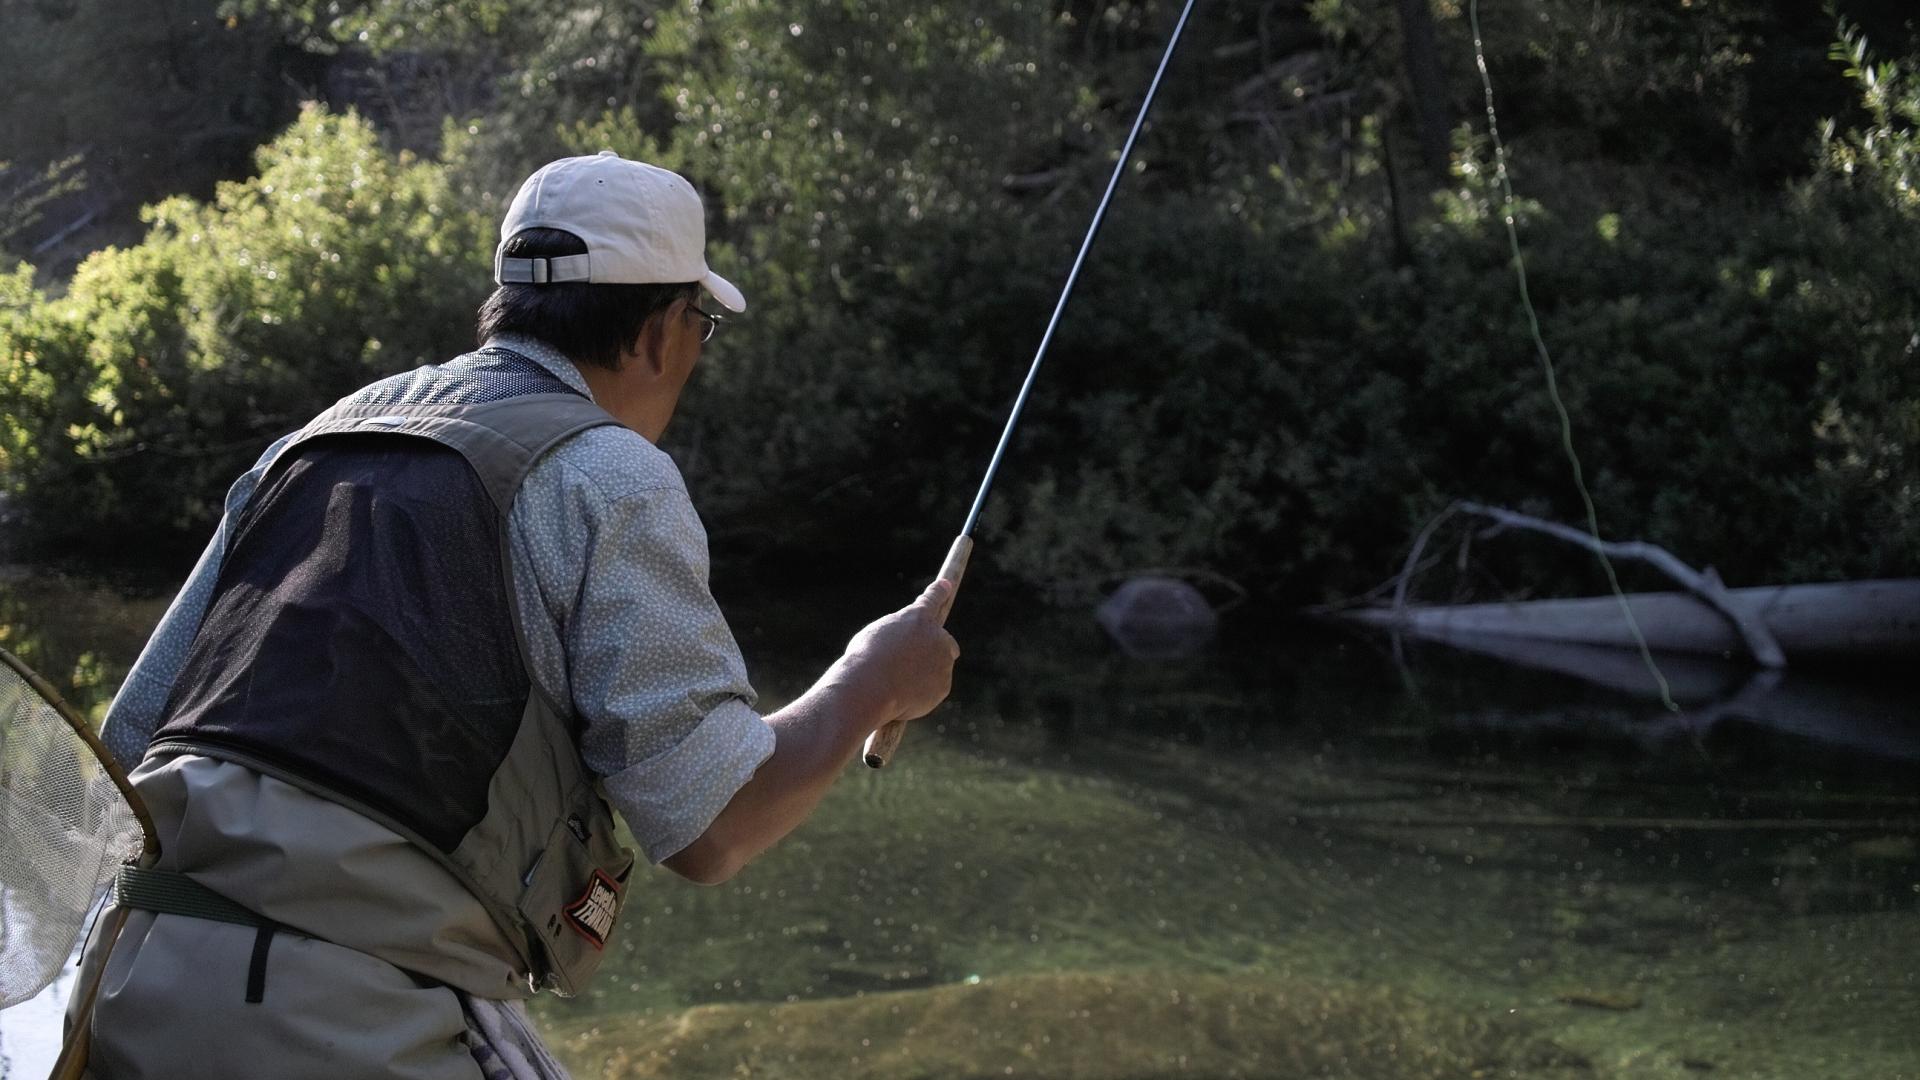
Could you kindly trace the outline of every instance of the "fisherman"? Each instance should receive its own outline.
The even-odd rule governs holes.
[[[720,319],[702,301],[744,312],[742,293],[706,265],[700,197],[675,173],[605,152],[551,162],[523,184],[502,223],[493,293],[479,311],[479,350],[369,385],[274,444],[230,490],[220,528],[111,705],[104,733],[153,813],[162,853],[155,871],[125,871],[115,892],[131,914],[116,944],[94,943],[86,963],[107,965],[92,1017],[92,1073],[104,1080],[156,1077],[500,1079],[563,1076],[527,1023],[523,1000],[541,989],[578,993],[615,937],[636,858],[616,840],[612,804],[646,859],[702,884],[722,882],[805,820],[871,731],[930,712],[947,694],[958,647],[941,626],[952,586],[937,582],[906,607],[865,627],[808,692],[776,713],[759,715],[738,647],[709,590],[705,535],[674,462],[655,446]]]

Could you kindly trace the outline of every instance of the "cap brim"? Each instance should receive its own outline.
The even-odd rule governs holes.
[[[743,313],[746,309],[746,301],[739,289],[716,273],[709,270],[700,282],[725,308],[737,313]]]

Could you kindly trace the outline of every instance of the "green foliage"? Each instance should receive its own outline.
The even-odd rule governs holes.
[[[1053,189],[1080,214],[1100,162],[1076,158],[1037,191],[1002,182],[1011,173],[1042,172],[1063,139],[1093,122],[1067,67],[1054,54],[1054,16],[1012,3],[991,11],[934,7],[897,17],[882,4],[834,2],[778,6],[738,2],[662,12],[648,52],[671,116],[650,127],[644,111],[621,109],[567,129],[570,144],[582,152],[608,147],[678,168],[696,179],[713,211],[714,263],[745,283],[753,309],[727,327],[671,435],[719,533],[735,522],[853,553],[938,542],[965,493],[929,478],[972,472],[993,437],[986,430],[1043,325],[1045,295],[1072,255],[1061,208],[1035,197]],[[844,523],[877,499],[901,505],[902,532],[849,536]]]
[[[1130,568],[1194,565],[1290,600],[1354,593],[1389,573],[1422,520],[1462,496],[1574,521],[1580,511],[1518,299],[1501,217],[1512,212],[1604,531],[1662,543],[1741,582],[1920,570],[1920,407],[1914,132],[1920,109],[1910,62],[1877,62],[1849,27],[1842,70],[1825,59],[1824,28],[1778,13],[1770,0],[1596,6],[1586,0],[1484,0],[1487,49],[1522,204],[1505,208],[1493,183],[1462,4],[1433,5],[1456,136],[1452,175],[1412,177],[1396,163],[1413,143],[1392,0],[1318,0],[1305,6],[1203,5],[1053,346],[983,524],[981,557],[1008,579],[1074,599]],[[225,484],[264,442],[363,380],[457,351],[481,291],[493,217],[521,176],[555,153],[611,148],[684,171],[708,199],[712,263],[743,285],[753,307],[718,336],[669,436],[723,555],[783,549],[866,572],[927,569],[966,510],[1176,10],[1171,0],[1057,6],[1010,0],[964,8],[859,0],[568,3],[240,0],[235,14],[277,19],[334,64],[425,56],[498,76],[486,116],[460,117],[438,163],[388,153],[365,121],[311,112],[262,152],[254,179],[150,208],[145,241],[97,255],[53,298],[21,271],[0,280],[0,475],[43,540],[138,536],[182,543],[208,526]],[[1531,588],[1592,587],[1587,563],[1515,542],[1483,561]],[[1848,8],[1882,34],[1900,4],[1858,0]]]
[[[415,115],[439,105],[464,123],[473,119],[459,102],[484,101],[486,123],[470,132],[476,151],[458,164],[461,182],[505,200],[528,171],[563,151],[560,128],[591,121],[613,108],[639,111],[651,125],[669,114],[660,96],[661,81],[648,47],[664,4],[656,0],[624,0],[592,4],[550,3],[534,0],[226,0],[228,10],[278,26],[283,34],[352,79],[364,75],[381,89],[376,104],[397,127],[414,128]],[[431,140],[415,138],[408,145],[428,150]]]
[[[1840,134],[1828,125],[1824,162],[1830,175],[1867,188],[1897,214],[1920,212],[1920,135],[1915,129],[1920,123],[1920,61],[1875,61],[1865,35],[1844,20],[1831,58],[1846,65],[1846,75],[1856,86],[1868,118],[1863,127]]]
[[[1796,194],[1796,258],[1805,276],[1786,307],[1809,331],[1809,345],[1820,358],[1818,435],[1822,444],[1821,476],[1824,484],[1875,493],[1877,510],[1866,526],[1884,573],[1909,568],[1920,558],[1920,333],[1920,272],[1911,257],[1920,233],[1920,53],[1900,60],[1876,60],[1858,29],[1845,22],[1833,56],[1846,65],[1868,120],[1850,131],[1829,124],[1820,172]]]
[[[375,50],[446,47],[450,43],[497,35],[505,26],[553,7],[516,0],[467,0],[458,4],[439,0],[224,0],[220,10],[237,17],[275,16],[300,33],[307,48],[329,53],[345,45],[362,45]]]
[[[387,154],[362,120],[311,110],[259,154],[256,178],[220,186],[211,203],[172,198],[147,209],[148,237],[133,248],[104,250],[85,261],[60,299],[37,294],[23,269],[0,286],[0,413],[10,418],[0,448],[0,469],[40,542],[71,550],[111,550],[131,535],[166,546],[197,545],[217,516],[224,487],[268,442],[364,381],[456,352],[483,289],[490,217],[452,197],[442,168]]]
[[[310,76],[296,50],[289,49],[269,25],[221,16],[218,0],[143,0],[137,3],[110,3],[99,0],[38,0],[0,5],[0,68],[9,73],[0,95],[0,154],[25,175],[60,169],[70,187],[85,187],[85,197],[61,203],[62,218],[132,223],[133,211],[143,202],[175,191],[207,192],[216,180],[243,170],[259,140],[292,118],[296,104],[293,86]],[[26,238],[14,213],[0,213],[0,244]]]

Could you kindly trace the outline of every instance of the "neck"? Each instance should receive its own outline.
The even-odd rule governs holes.
[[[639,357],[625,357],[621,370],[615,371],[589,364],[576,364],[596,403],[623,424],[652,442],[658,442],[671,417],[674,402],[663,400],[658,380],[646,377],[651,373],[635,370],[644,363]]]

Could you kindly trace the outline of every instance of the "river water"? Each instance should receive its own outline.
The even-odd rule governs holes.
[[[952,702],[912,728],[894,766],[849,772],[807,826],[724,886],[705,889],[642,870],[601,978],[582,998],[540,1002],[535,1016],[578,1076],[1543,1077],[1920,1078],[1920,707],[1885,677],[1791,675],[1781,706],[1672,713],[1573,681],[1428,649],[1396,661],[1384,644],[1336,630],[1229,621],[1218,644],[1190,660],[1128,661],[1086,617],[1006,603],[961,608],[953,625],[966,650]],[[734,617],[767,707],[795,694],[860,620],[835,606],[803,600],[738,608]],[[16,629],[105,604],[88,586],[40,584],[42,600],[0,610]],[[10,1013],[0,1025],[8,1049],[32,1033]],[[127,656],[91,658],[106,685]],[[128,608],[132,624],[158,615],[151,601]],[[93,599],[48,603],[65,588]]]

